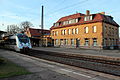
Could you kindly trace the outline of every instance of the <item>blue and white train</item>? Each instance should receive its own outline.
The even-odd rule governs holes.
[[[4,42],[4,47],[6,47],[6,48],[14,50],[20,52],[24,52],[25,53],[29,51],[29,49],[33,48],[31,46],[31,45],[29,37],[22,33],[18,33],[12,36],[8,36],[6,40]]]

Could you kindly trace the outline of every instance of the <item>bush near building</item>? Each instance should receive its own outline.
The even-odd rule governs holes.
[[[4,59],[0,58],[0,63],[1,65],[4,61]]]

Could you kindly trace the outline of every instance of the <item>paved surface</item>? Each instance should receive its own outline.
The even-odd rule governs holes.
[[[45,51],[58,52],[68,53],[81,54],[94,55],[101,56],[105,56],[116,57],[120,58],[120,50],[93,50],[83,49],[69,48],[59,48],[45,47],[46,48],[40,47],[36,47],[32,49],[37,50],[41,50]]]
[[[107,74],[97,72],[85,69],[73,67],[70,66],[57,63],[44,60],[36,58],[21,54],[11,51],[3,50],[0,49],[0,56],[2,56],[10,60],[19,65],[24,67],[31,72],[33,72],[33,74],[18,76],[8,78],[0,79],[1,80],[120,80],[120,77]]]

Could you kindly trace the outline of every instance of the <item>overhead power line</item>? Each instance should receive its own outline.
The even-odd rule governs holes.
[[[68,6],[58,9],[48,13],[49,14],[44,15],[46,16],[50,14],[52,14],[63,10],[68,9],[68,8],[77,6],[79,3],[79,5],[84,3],[90,0],[84,0],[79,2],[78,2],[74,4],[72,4]],[[58,4],[58,6],[59,6],[59,5]]]

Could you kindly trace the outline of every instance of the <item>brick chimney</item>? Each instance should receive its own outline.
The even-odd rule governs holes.
[[[101,12],[99,13],[105,15],[105,12]]]
[[[90,11],[88,10],[86,10],[86,15],[90,15]]]

